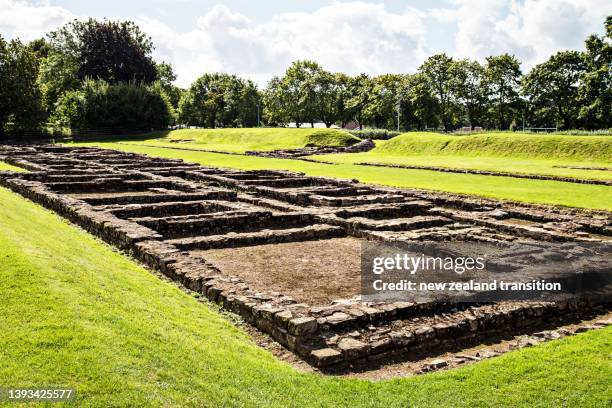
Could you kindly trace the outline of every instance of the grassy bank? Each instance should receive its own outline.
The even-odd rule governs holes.
[[[277,169],[299,171],[315,176],[326,176],[349,179],[358,179],[360,182],[406,188],[410,187],[448,192],[479,195],[487,197],[519,201],[597,209],[612,210],[611,188],[607,186],[536,180],[464,174],[445,173],[433,171],[361,166],[350,164],[333,165],[291,160],[229,155],[195,151],[190,151],[112,143],[80,143],[79,146],[97,146],[163,157],[178,158],[207,166],[228,167],[243,169]]]
[[[342,146],[356,142],[357,138],[344,131],[333,129],[298,129],[276,128],[228,128],[226,129],[184,129],[133,137],[127,137],[117,138],[125,143],[150,144],[157,146],[166,146],[243,153],[248,150],[270,150],[302,148],[308,146]]]
[[[431,156],[446,155],[455,156],[532,158],[547,160],[554,159],[580,161],[612,162],[612,137],[606,136],[537,135],[533,134],[509,133],[489,133],[460,136],[420,132],[407,133],[377,144],[376,153],[399,156],[427,155]]]
[[[418,166],[430,166],[467,169],[498,171],[527,174],[536,174],[585,179],[604,180],[612,180],[612,171],[579,169],[566,167],[612,167],[612,136],[588,136],[548,135],[513,133],[491,133],[463,136],[455,136],[430,133],[416,132],[401,135],[387,141],[378,141],[375,149],[365,153],[313,156],[314,158],[338,163],[373,163]]]
[[[0,387],[56,386],[77,388],[76,406],[348,406],[354,407],[437,406],[606,406],[610,405],[609,380],[612,373],[609,354],[612,343],[612,328],[590,332],[527,349],[452,371],[390,381],[372,382],[299,373],[254,345],[245,333],[233,325],[212,307],[201,303],[49,212],[4,189],[0,189],[0,299],[0,327],[4,328],[0,341]]]

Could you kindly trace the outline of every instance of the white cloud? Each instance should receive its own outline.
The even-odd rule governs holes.
[[[355,74],[363,72],[374,74],[389,72],[414,72],[427,56],[437,52],[446,52],[456,56],[483,59],[487,56],[507,52],[514,54],[524,62],[523,70],[543,61],[560,49],[582,49],[586,35],[601,30],[603,20],[610,7],[605,0],[450,0],[448,7],[433,9],[406,8],[403,12],[391,12],[384,5],[360,1],[346,2],[332,2],[312,12],[279,13],[259,24],[219,3],[202,16],[194,16],[193,27],[176,29],[146,14],[148,10],[144,5],[142,15],[133,18],[152,37],[156,48],[154,58],[172,63],[177,74],[179,85],[186,86],[205,72],[225,71],[248,77],[263,85],[274,75],[281,74],[294,59],[314,59],[329,70]],[[39,37],[76,17],[70,10],[43,2],[0,0],[0,33],[7,38],[19,37],[26,41]],[[434,50],[427,46],[433,41],[442,38],[441,45]]]
[[[225,5],[216,5],[208,13],[197,20],[197,28],[187,33],[175,33],[161,22],[149,20],[141,24],[152,36],[161,56],[170,59],[174,64],[183,84],[188,83],[201,73],[217,70],[239,73],[253,79],[262,84],[273,75],[281,74],[293,60],[306,58],[316,60],[329,70],[345,72],[351,74],[365,72],[373,74],[388,72],[406,72],[415,69],[425,56],[425,49],[421,19],[416,11],[412,10],[399,14],[388,12],[383,5],[358,2],[329,4],[311,13],[280,13],[265,23],[255,24],[245,16],[233,12]]]
[[[453,8],[433,11],[431,15],[441,21],[455,21],[457,25],[457,32],[455,36],[455,56],[483,59],[487,56],[506,52],[516,55],[523,63],[524,71],[543,61],[558,51],[568,49],[583,49],[583,42],[589,34],[600,31],[605,17],[610,11],[610,4],[600,0],[526,0],[522,2],[514,0],[453,0]]]
[[[0,0],[0,33],[6,38],[13,38],[18,37],[24,41],[30,41],[34,39],[42,37],[49,31],[54,29],[77,17],[67,9],[50,5],[48,1],[32,2],[5,0]]]

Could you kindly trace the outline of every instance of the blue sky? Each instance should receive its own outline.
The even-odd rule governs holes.
[[[273,76],[281,74],[290,62],[299,58],[314,59],[330,70],[355,74],[363,72],[374,75],[389,72],[414,72],[427,57],[438,52],[445,52],[457,58],[470,58],[482,61],[488,55],[510,52],[523,61],[523,71],[543,61],[555,52],[566,49],[582,49],[587,34],[603,32],[603,21],[607,13],[612,13],[612,0],[441,0],[419,1],[325,1],[321,0],[261,1],[232,0],[200,1],[185,0],[79,1],[72,0],[26,1],[0,0],[0,33],[6,38],[19,37],[26,41],[39,37],[72,19],[89,17],[133,20],[152,37],[156,46],[155,59],[171,62],[178,76],[177,84],[186,86],[204,72],[224,71],[248,77],[263,85]]]

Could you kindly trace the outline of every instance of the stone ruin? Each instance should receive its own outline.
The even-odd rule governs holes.
[[[305,156],[346,153],[357,153],[371,151],[375,146],[374,142],[368,138],[348,146],[314,146],[292,149],[285,149],[266,151],[246,151],[245,155],[290,159],[297,158],[301,158]]]
[[[307,277],[300,282],[289,282],[283,291],[271,284],[236,275],[211,261],[216,250],[239,254],[241,250],[322,243],[331,251],[342,239],[379,241],[468,240],[479,242],[506,242],[516,240],[606,242],[612,238],[612,217],[611,213],[520,204],[416,190],[375,187],[348,180],[317,177],[286,171],[247,171],[199,166],[186,162],[98,148],[81,148],[52,145],[0,146],[0,160],[30,170],[24,173],[0,172],[0,184],[52,210],[131,256],[240,316],[315,367],[333,367],[365,360],[380,361],[412,351],[424,352],[460,349],[503,333],[518,333],[556,322],[560,318],[602,307],[598,298],[578,297],[559,302],[507,301],[478,304],[456,304],[440,302],[364,302],[357,295],[334,299],[333,286],[329,300],[309,302],[300,290],[319,283]],[[283,279],[291,279],[292,270],[271,271]],[[235,271],[245,270],[251,259],[232,260],[241,263]]]

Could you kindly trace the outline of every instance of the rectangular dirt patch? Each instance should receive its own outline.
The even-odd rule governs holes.
[[[263,291],[277,291],[292,297],[298,301],[310,304],[327,304],[336,299],[353,297],[359,294],[361,282],[360,277],[360,258],[361,244],[358,238],[337,238],[326,240],[273,244],[192,252],[211,262],[226,274],[240,277],[252,288]]]

